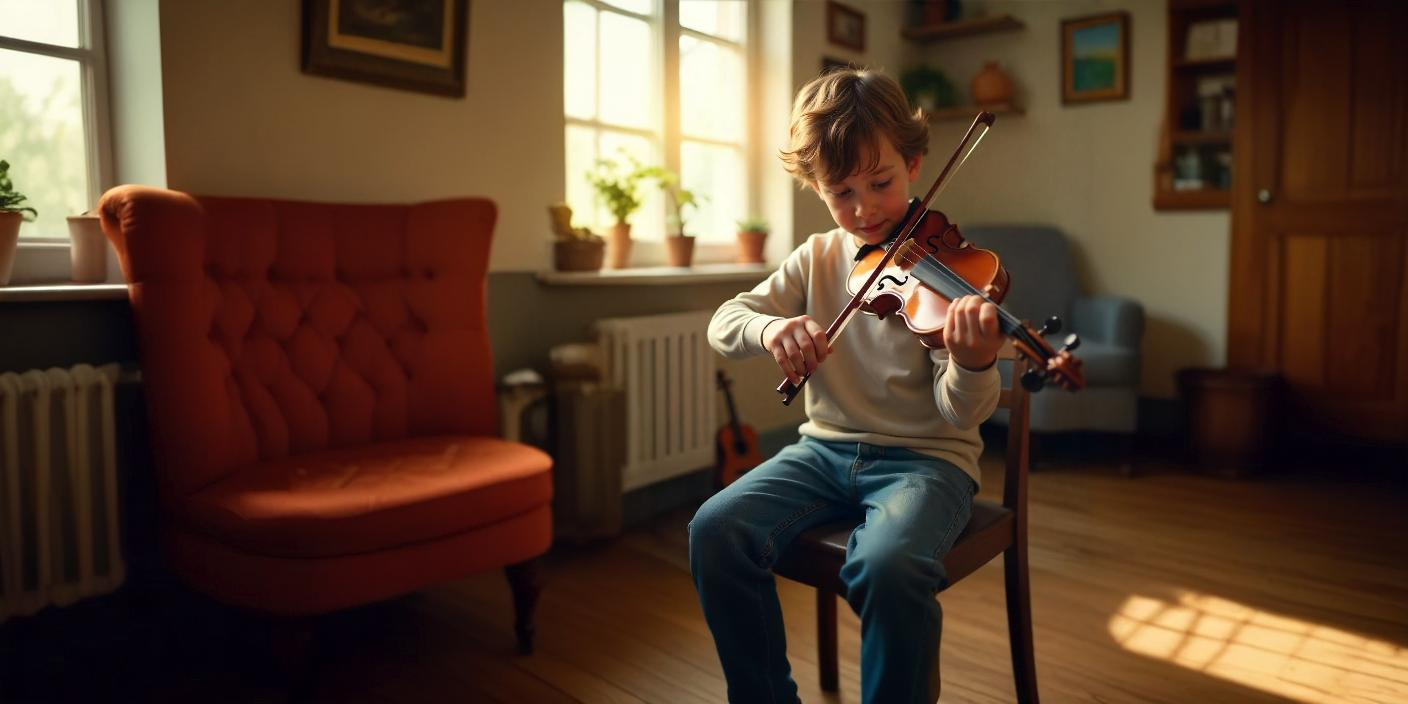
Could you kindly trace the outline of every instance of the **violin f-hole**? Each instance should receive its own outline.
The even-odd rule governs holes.
[[[901,280],[890,274],[882,276],[876,286],[876,291],[883,290],[885,281],[888,280],[893,282],[898,287],[904,287],[909,281],[910,277],[906,276]]]

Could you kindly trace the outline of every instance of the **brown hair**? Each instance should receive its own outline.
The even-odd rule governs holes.
[[[928,119],[922,110],[912,110],[900,86],[884,72],[849,67],[828,72],[812,80],[799,91],[794,103],[790,126],[790,150],[781,150],[780,155],[787,171],[804,184],[810,185],[818,180],[837,183],[862,169],[861,159],[868,157],[864,170],[873,169],[879,160],[878,138],[887,137],[906,162],[928,151]]]

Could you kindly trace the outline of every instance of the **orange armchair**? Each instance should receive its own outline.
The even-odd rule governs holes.
[[[538,582],[532,561],[551,545],[551,459],[537,449],[497,439],[496,405],[485,313],[485,280],[496,207],[486,199],[456,199],[410,205],[356,205],[192,196],[156,188],[122,186],[106,192],[99,206],[104,230],[121,260],[138,333],[157,481],[164,515],[163,548],[173,570],[193,587],[223,602],[275,614],[315,614],[376,601],[485,569],[505,566],[514,592],[520,649],[530,651]]]

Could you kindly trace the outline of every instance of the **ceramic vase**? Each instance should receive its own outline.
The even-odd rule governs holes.
[[[94,214],[67,217],[71,241],[70,246],[72,281],[80,283],[101,283],[107,280],[107,242],[102,231],[100,218]]]
[[[738,231],[737,236],[738,252],[736,262],[741,263],[761,263],[765,262],[764,253],[764,246],[768,232]]]
[[[630,224],[623,222],[617,222],[609,231],[606,253],[607,266],[612,269],[623,269],[629,266],[632,247],[632,240],[630,234]]]
[[[1010,102],[1013,96],[1014,90],[1012,79],[998,65],[996,61],[988,61],[983,68],[973,78],[970,84],[970,92],[975,104],[980,105],[992,105]]]
[[[679,267],[687,267],[691,266],[695,242],[695,238],[690,236],[668,236],[666,240],[668,261],[670,266]]]

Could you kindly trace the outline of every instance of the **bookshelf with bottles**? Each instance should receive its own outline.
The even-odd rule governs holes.
[[[1158,160],[1155,165],[1154,207],[1160,210],[1229,208],[1230,201],[1235,93],[1237,10],[1236,0],[1169,0],[1166,98],[1161,130]]]

